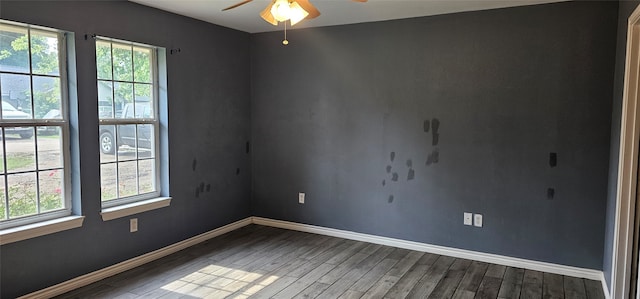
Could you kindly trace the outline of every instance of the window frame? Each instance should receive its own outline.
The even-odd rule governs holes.
[[[113,117],[109,118],[103,118],[99,116],[99,106],[97,111],[98,115],[98,123],[99,133],[101,126],[113,126],[116,133],[114,137],[115,151],[115,157],[114,161],[104,163],[99,160],[100,186],[100,200],[103,211],[146,201],[160,198],[162,192],[160,159],[161,161],[160,139],[162,136],[160,132],[159,95],[159,67],[158,56],[159,47],[151,45],[118,39],[101,36],[95,36],[95,46],[99,42],[108,42],[111,46],[111,62],[112,68],[111,79],[107,80],[96,77],[96,85],[101,81],[111,82],[113,100],[112,105]],[[118,174],[118,163],[136,161],[136,179],[139,180],[139,169],[138,143],[138,127],[136,126],[135,134],[136,146],[136,159],[125,161],[119,161],[117,154],[118,148],[117,141],[118,127],[122,125],[152,125],[154,139],[152,144],[154,156],[153,158],[154,174],[153,182],[155,191],[141,194],[138,180],[136,185],[138,194],[132,196],[118,197],[108,200],[102,200],[102,173],[101,169],[103,164],[116,164],[116,197],[119,193]],[[133,85],[134,100],[132,104],[134,108],[134,117],[136,104],[135,97],[135,84],[141,82],[136,82],[133,76],[131,81],[121,80],[116,80],[114,76],[113,63],[113,44],[129,46],[132,50],[136,47],[144,48],[150,50],[150,79],[152,100],[151,107],[153,114],[151,118],[147,117],[135,118],[118,118],[116,114],[115,105],[115,83],[129,83]],[[132,73],[135,69],[135,64],[132,56]],[[97,46],[96,48],[96,63],[97,61]],[[96,64],[96,74],[98,72]],[[97,103],[101,100],[98,98]]]
[[[0,19],[0,24],[27,29],[29,69],[28,73],[5,71],[0,71],[0,74],[8,74],[29,76],[30,88],[30,96],[32,111],[35,110],[34,88],[33,83],[35,76],[60,79],[60,111],[61,119],[18,119],[10,120],[0,119],[0,131],[8,127],[29,127],[33,128],[35,167],[34,171],[24,171],[36,173],[37,191],[37,201],[36,199],[37,210],[40,210],[40,197],[38,155],[38,139],[39,134],[37,128],[51,126],[60,128],[63,177],[63,208],[9,219],[9,190],[6,153],[6,140],[1,141],[4,169],[4,183],[6,187],[4,191],[5,219],[0,221],[0,230],[8,229],[38,223],[70,216],[73,208],[72,204],[71,165],[69,103],[70,99],[69,90],[69,70],[67,32],[62,30]],[[58,76],[47,74],[34,74],[33,67],[31,36],[31,30],[48,32],[56,35],[58,42]]]

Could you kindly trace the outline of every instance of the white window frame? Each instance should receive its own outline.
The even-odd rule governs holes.
[[[103,220],[109,220],[119,217],[105,216],[105,212],[122,207],[128,208],[133,204],[144,201],[153,200],[147,204],[158,208],[163,207],[168,205],[170,198],[160,198],[161,192],[160,143],[161,136],[160,131],[159,98],[159,82],[158,47],[150,45],[105,37],[97,36],[95,42],[106,42],[124,45],[134,47],[141,47],[150,49],[151,56],[152,96],[152,106],[153,118],[135,118],[131,119],[117,118],[115,114],[115,106],[113,110],[114,118],[102,118],[98,117],[99,126],[114,126],[117,135],[118,126],[123,125],[153,125],[153,130],[154,138],[153,142],[155,175],[154,180],[154,192],[140,194],[103,201],[102,200],[102,193],[100,199],[103,212]],[[116,164],[116,197],[119,192],[118,175],[118,164],[124,161],[118,161],[117,154],[118,149],[117,142],[117,137],[114,136],[114,144],[116,144],[116,160],[112,162],[99,163],[101,168],[103,164]],[[114,83],[130,83],[135,86],[135,77],[130,81],[115,80],[112,69],[112,76],[111,80],[97,79],[97,82],[102,81],[106,81]],[[149,210],[149,208],[141,208],[133,208],[134,211],[139,212]],[[140,161],[136,150],[136,159],[123,162]],[[111,58],[113,64],[113,44],[110,49],[112,49]],[[137,173],[136,178],[139,178],[139,168],[136,166]],[[161,203],[158,207],[157,199],[161,199]],[[102,191],[102,179],[100,179],[100,186]],[[138,141],[137,132],[135,129],[136,139]],[[123,215],[128,215],[131,213],[127,212]],[[140,187],[137,183],[138,192]],[[115,93],[115,88],[111,91]],[[114,107],[115,105],[115,95],[114,97]],[[135,63],[133,67],[135,70]]]
[[[33,76],[55,77],[59,77],[61,94],[61,113],[62,119],[42,119],[8,120],[0,119],[0,129],[4,130],[5,127],[33,127],[34,133],[34,140],[36,157],[35,170],[26,172],[36,172],[37,191],[39,188],[39,179],[38,156],[37,127],[42,126],[53,126],[60,127],[60,133],[62,136],[62,144],[61,153],[63,161],[63,200],[64,208],[52,211],[40,212],[39,200],[37,200],[37,214],[23,216],[12,219],[8,218],[9,213],[8,180],[8,173],[4,173],[4,183],[6,187],[4,196],[5,212],[7,219],[0,221],[0,230],[4,230],[64,217],[71,215],[72,208],[71,181],[69,113],[68,71],[66,33],[63,31],[50,28],[3,20],[0,20],[0,23],[10,26],[19,27],[27,29],[29,46],[28,48],[29,66],[29,73],[12,72],[0,71],[3,74],[11,74],[26,75],[30,76],[31,107],[34,107]],[[46,31],[57,35],[58,39],[58,58],[59,76],[33,74],[32,58],[31,51],[31,29],[42,31]],[[6,154],[6,145],[5,140],[1,140],[1,144],[3,151],[3,155]],[[7,170],[6,163],[6,159],[4,159],[4,169]],[[36,196],[39,198],[41,192],[36,192]]]

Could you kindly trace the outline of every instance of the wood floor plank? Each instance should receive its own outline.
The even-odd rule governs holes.
[[[538,271],[529,270],[525,270],[520,299],[538,299],[543,297],[543,273]]]
[[[350,290],[361,292],[365,292],[369,289],[389,271],[394,265],[398,263],[398,260],[389,258],[387,257],[373,268],[353,285]]]
[[[464,276],[467,270],[471,263],[471,260],[461,259],[456,259],[447,272],[444,276],[436,286],[433,291],[429,296],[429,298],[439,299],[440,298],[451,298],[455,292],[460,282]]]
[[[471,298],[475,296],[475,294],[479,287],[485,274],[489,264],[483,262],[473,261],[466,271],[455,293],[454,294],[453,298],[469,298],[469,293],[473,294]]]
[[[299,245],[295,242],[296,238],[290,238],[286,240],[284,245],[273,250],[267,255],[265,255],[242,267],[245,271],[249,271],[254,272],[258,270],[262,270],[264,266],[269,264],[275,260],[295,250]]]
[[[375,298],[373,299],[383,298],[393,286],[397,283],[400,278],[396,276],[389,275],[385,275],[372,286],[363,296],[363,298]]]
[[[361,292],[349,289],[344,293],[337,298],[340,299],[357,299],[361,298],[364,294],[365,293]]]
[[[388,292],[384,297],[387,298],[403,298],[407,296],[411,291],[415,285],[424,275],[431,266],[440,256],[428,253],[425,253],[398,281]]]
[[[136,268],[62,295],[55,298],[107,298],[111,299],[146,298],[227,298],[234,299],[257,298],[393,298],[416,297],[469,299],[474,298],[526,299],[559,298],[573,298],[604,299],[601,282],[466,260],[357,241],[255,225],[249,225]]]
[[[604,299],[605,297],[603,290],[602,285],[600,281],[585,279],[584,280],[585,288],[587,296],[588,299]]]
[[[361,242],[354,242],[350,247],[343,251],[335,255],[328,260],[326,262],[330,264],[339,264],[343,262],[359,251],[367,245],[367,243]]]
[[[299,299],[316,298],[321,293],[329,287],[329,286],[330,285],[317,282],[316,282],[307,288],[302,292],[294,297],[292,298]]]
[[[564,277],[564,297],[567,299],[578,299],[587,298],[586,290],[585,289],[584,280],[580,278],[570,277]]]
[[[308,287],[317,281],[321,277],[331,270],[336,267],[336,265],[324,263],[311,271],[272,297],[275,298],[291,298],[305,290]]]
[[[406,256],[412,251],[407,249],[401,248],[395,248],[395,249],[387,258],[391,259],[400,260],[404,258]]]
[[[543,298],[547,299],[551,299],[564,298],[564,292],[563,277],[560,275],[549,273],[543,273]]]
[[[323,240],[323,242],[318,245],[317,245],[306,253],[300,256],[300,258],[307,259],[312,259],[319,256],[320,255],[328,250],[328,249],[336,247],[340,243],[344,242],[344,239],[329,237],[327,239]]]
[[[408,297],[413,298],[424,298],[430,295],[433,291],[437,285],[442,279],[445,275],[455,260],[455,258],[447,256],[440,256],[436,261],[427,271],[423,276],[416,284],[412,289],[408,295]]]
[[[388,274],[399,278],[403,276],[407,271],[415,265],[417,261],[421,259],[426,253],[416,251],[412,251],[403,258],[390,270]]]
[[[333,269],[318,280],[318,282],[325,284],[331,285],[352,269],[356,265],[366,258],[367,258],[367,254],[362,253],[358,252],[353,255],[342,263],[338,265]]]
[[[507,267],[498,295],[498,298],[511,299],[519,299],[522,287],[524,276],[524,269],[519,268]]]
[[[485,276],[487,276],[502,279],[504,276],[507,267],[502,265],[490,264],[487,269]]]
[[[299,278],[293,277],[283,276],[285,277],[280,277],[276,279],[271,283],[270,283],[261,289],[250,297],[258,299],[261,298],[270,298],[297,280]]]
[[[392,247],[377,245],[379,246],[371,247],[367,247],[371,250],[363,250],[359,253],[368,254],[370,255],[359,263],[351,270],[341,277],[322,293],[319,295],[323,298],[336,298],[340,296],[344,293],[376,265],[393,251]],[[375,251],[371,251],[374,247]]]
[[[502,282],[500,278],[493,277],[485,275],[474,298],[479,299],[493,299],[497,298],[501,283]]]

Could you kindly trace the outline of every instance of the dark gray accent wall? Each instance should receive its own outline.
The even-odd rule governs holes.
[[[620,1],[619,6],[615,70],[615,74],[611,128],[610,158],[609,177],[606,216],[605,243],[603,262],[603,270],[609,289],[611,289],[612,257],[613,251],[616,207],[619,159],[623,91],[625,70],[626,50],[628,19],[632,12],[640,3],[640,1]]]
[[[124,1],[0,1],[0,18],[75,32],[79,121],[81,189],[81,212],[86,216],[84,227],[2,246],[0,252],[0,298],[14,298],[114,264],[166,246],[246,217],[250,216],[250,158],[244,147],[250,136],[250,67],[249,54],[250,38],[248,34],[183,17]],[[100,197],[95,41],[83,39],[86,33],[144,43],[172,49],[181,48],[180,54],[167,55],[168,94],[170,194],[173,198],[170,207],[135,215],[139,220],[139,232],[129,234],[129,217],[105,222],[100,217]],[[198,194],[195,190],[203,184],[208,187]]]
[[[281,46],[282,32],[252,34],[252,206],[255,215],[389,237],[593,269],[602,269],[611,126],[611,119],[618,3],[580,1],[382,22],[289,31],[289,46]],[[463,225],[463,211],[484,214],[484,228]],[[306,204],[297,204],[298,192],[306,192]],[[551,153],[556,153],[556,166],[551,163]]]

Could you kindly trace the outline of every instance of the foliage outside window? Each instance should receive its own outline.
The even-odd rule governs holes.
[[[65,56],[65,42],[64,33],[54,30],[10,22],[0,21],[0,92],[1,96],[0,121],[0,228],[4,228],[69,215],[70,213],[69,157],[67,108]]]
[[[156,49],[150,46],[98,37],[96,44],[96,55],[98,86],[98,113],[100,125],[99,143],[100,147],[101,197],[104,206],[108,207],[139,200],[157,197],[159,193],[158,160],[157,76],[156,63]]]

